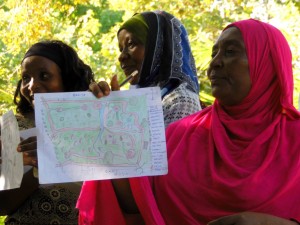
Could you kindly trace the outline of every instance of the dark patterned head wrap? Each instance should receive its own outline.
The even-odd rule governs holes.
[[[188,84],[187,88],[196,93],[199,93],[199,85],[196,70],[194,59],[191,50],[186,29],[180,21],[172,15],[164,11],[154,11],[150,12],[145,12],[140,14],[145,20],[149,28],[149,30],[145,47],[145,56],[141,72],[139,83],[138,83],[140,87],[159,86],[163,89],[167,89],[166,93],[169,92],[175,88],[180,84],[184,82]]]
[[[56,63],[60,68],[61,70],[64,66],[64,58],[61,47],[60,45],[49,45],[48,43],[44,42],[38,42],[30,47],[28,51],[26,52],[24,57],[22,61],[23,62],[25,58],[32,56],[40,56],[45,57]]]
[[[123,29],[125,29],[130,32],[144,45],[146,45],[147,37],[149,29],[149,28],[144,18],[141,14],[136,14],[129,19],[122,25],[118,31],[118,33]]]

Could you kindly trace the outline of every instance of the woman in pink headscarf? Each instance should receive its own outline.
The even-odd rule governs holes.
[[[169,169],[168,175],[149,178],[149,185],[130,181],[132,194],[145,224],[168,224],[251,225],[297,224],[300,219],[300,142],[299,138],[300,128],[300,113],[292,106],[293,88],[292,59],[289,45],[280,31],[271,25],[252,19],[232,23],[226,27],[214,45],[212,51],[212,58],[208,71],[208,76],[211,82],[212,93],[216,100],[212,106],[172,124],[167,129],[167,142]],[[128,213],[127,198],[111,199],[105,198],[105,190],[96,189],[95,204],[88,210],[79,212],[89,224],[125,224],[119,206]],[[111,215],[115,215],[116,221],[112,218],[105,220]],[[109,215],[103,214],[104,210]]]

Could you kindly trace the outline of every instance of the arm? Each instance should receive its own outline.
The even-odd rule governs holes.
[[[20,207],[23,203],[28,198],[37,190],[39,186],[38,180],[39,179],[35,178],[33,171],[35,170],[32,168],[24,174],[21,184],[20,188],[10,190],[0,191],[0,215],[8,215],[12,213]],[[24,165],[29,165],[37,167],[37,140],[36,136],[33,136],[21,141],[17,147],[17,151],[23,152],[23,161]],[[71,190],[75,193],[80,193],[81,183],[67,183],[61,185]]]
[[[125,179],[116,179],[112,180],[112,184],[117,197],[118,201],[123,212],[130,214],[135,214],[139,213],[139,210],[134,198],[130,187],[129,180],[124,178]]]
[[[38,179],[36,179],[33,175],[33,170],[32,168],[24,174],[21,184],[21,187],[16,189],[6,190],[0,191],[0,215],[8,215],[12,213],[19,208],[19,207],[38,187]],[[1,155],[1,140],[0,142],[0,157]]]
[[[33,175],[33,169],[31,169],[26,173],[25,173],[22,180],[21,187],[16,189],[0,191],[0,215],[8,215],[12,213],[19,208],[22,203],[38,188],[38,179],[36,179]]]
[[[209,222],[208,225],[270,225],[298,225],[298,223],[294,221],[282,218],[267,214],[252,212],[244,212],[240,213],[228,216],[222,217],[213,221]]]
[[[113,187],[122,211],[129,214],[134,214],[139,213],[139,211],[134,199],[130,186],[129,181],[128,179],[113,179],[112,182]],[[112,90],[113,91],[120,90],[120,86],[119,86],[117,77],[116,75],[112,77],[110,85],[112,86],[110,90],[109,85],[104,81],[99,82],[98,84],[94,83],[95,84],[90,85],[89,89],[96,97],[101,98],[101,97],[109,95],[111,89]]]
[[[9,190],[0,191],[0,215],[8,215],[12,213],[19,208],[24,201],[29,197],[30,197],[32,193],[38,189],[39,184],[38,179],[34,177],[33,168],[32,168],[24,174],[23,177],[20,188],[13,189]],[[37,159],[36,148],[37,146],[36,141],[36,137],[30,137],[20,142],[16,150],[23,153],[23,161],[24,165],[37,166]]]

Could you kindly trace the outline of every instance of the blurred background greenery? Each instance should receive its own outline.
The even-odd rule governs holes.
[[[200,99],[207,104],[211,104],[214,99],[210,93],[210,86],[206,76],[206,71],[211,55],[211,47],[222,29],[230,22],[242,19],[256,18],[274,25],[283,31],[290,44],[293,53],[294,79],[295,83],[294,96],[294,105],[298,108],[300,88],[300,48],[299,43],[300,27],[298,23],[300,19],[300,0],[183,0],[121,0],[4,0],[0,0],[0,111],[0,115],[10,109],[14,109],[12,101],[14,92],[17,82],[20,78],[20,62],[26,50],[35,42],[46,39],[60,39],[75,48],[82,59],[93,68],[98,80],[103,79],[108,81],[113,74],[119,74],[120,80],[124,78],[117,59],[119,52],[117,43],[116,32],[120,24],[136,12],[140,12],[158,9],[168,11],[180,19],[187,28],[198,71],[198,75],[201,86]],[[0,217],[0,224],[3,224],[3,217]]]
[[[294,102],[297,108],[300,86],[300,51],[299,42],[300,28],[298,24],[300,20],[300,0],[236,0],[232,1],[226,0],[142,0],[125,0],[121,1],[115,0],[0,0],[0,81],[0,115],[10,109],[14,109],[12,102],[13,94],[20,75],[20,62],[26,50],[35,42],[45,39],[60,39],[75,48],[82,59],[93,68],[98,80],[103,79],[108,81],[112,74],[118,74],[123,79],[117,58],[119,52],[117,43],[116,32],[120,24],[136,12],[160,9],[168,11],[178,17],[187,28],[198,71],[198,75],[201,86],[200,99],[208,104],[212,104],[213,98],[210,94],[210,86],[206,76],[206,69],[210,59],[212,45],[222,28],[230,22],[241,19],[256,18],[270,23],[281,29],[286,36],[291,46],[294,57],[293,60],[295,81]]]

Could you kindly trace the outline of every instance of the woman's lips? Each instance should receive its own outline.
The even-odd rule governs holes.
[[[211,76],[209,80],[210,80],[211,84],[212,85],[216,85],[220,83],[221,82],[225,81],[227,79],[225,77],[213,76]]]

